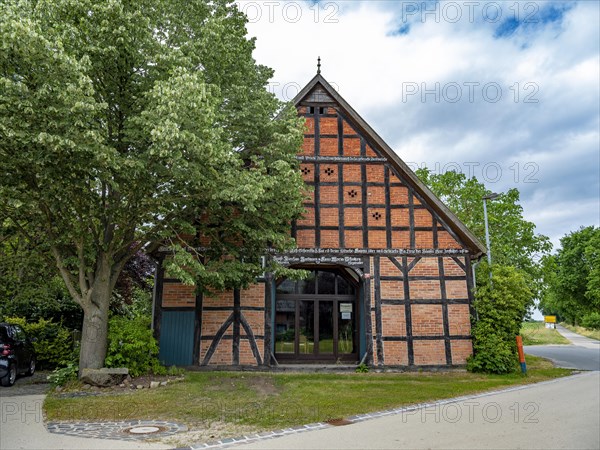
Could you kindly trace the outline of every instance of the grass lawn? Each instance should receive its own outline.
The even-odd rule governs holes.
[[[524,345],[536,345],[559,344],[570,344],[570,342],[554,329],[545,328],[544,322],[523,322],[520,335],[522,336]]]
[[[592,330],[579,326],[573,326],[565,323],[561,323],[561,325],[570,330],[576,333],[593,339],[600,340],[600,330]]]
[[[232,437],[240,434],[240,429],[247,433],[299,425],[407,405],[550,379],[570,374],[571,370],[555,368],[546,360],[527,355],[529,373],[526,377],[518,373],[503,376],[474,374],[463,371],[394,373],[345,373],[341,374],[249,372],[187,372],[185,381],[156,389],[137,390],[116,395],[104,395],[74,398],[62,398],[50,393],[44,405],[47,420],[99,420],[112,421],[138,419],[152,419],[173,420],[185,423],[192,429],[217,430],[210,437]]]

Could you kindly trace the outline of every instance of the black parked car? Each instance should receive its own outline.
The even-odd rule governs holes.
[[[19,325],[4,323],[0,323],[0,383],[4,386],[12,386],[16,380],[17,374],[24,374],[31,376],[35,372],[36,362],[36,356],[31,341]]]

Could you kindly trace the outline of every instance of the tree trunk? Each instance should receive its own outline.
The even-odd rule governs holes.
[[[112,291],[112,287],[110,265],[106,261],[99,263],[106,267],[100,267],[95,280],[90,301],[83,309],[84,313],[79,363],[79,374],[85,368],[99,369],[103,367],[107,351],[108,320],[109,306]]]

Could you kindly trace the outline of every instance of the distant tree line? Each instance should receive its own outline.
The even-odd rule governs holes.
[[[588,328],[600,329],[600,228],[593,226],[587,226],[566,235],[560,241],[561,247],[555,254],[547,256],[543,259],[543,276],[545,287],[540,304],[541,311],[547,315],[556,315],[561,321],[565,321],[573,325],[581,325]]]

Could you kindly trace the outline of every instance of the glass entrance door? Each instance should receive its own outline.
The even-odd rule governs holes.
[[[344,354],[354,354],[358,352],[356,339],[355,338],[356,331],[355,310],[355,304],[352,302],[342,302],[337,302],[337,309],[336,309],[338,321],[337,326],[337,344],[338,352]]]
[[[316,341],[318,344],[317,354],[322,355],[331,355],[335,354],[335,338],[334,340],[335,323],[333,311],[333,301],[318,301],[318,312],[319,310],[318,319],[318,337]]]
[[[278,360],[321,361],[356,360],[358,354],[357,347],[357,290],[354,284],[337,271],[318,270],[313,272],[307,280],[298,281],[286,280],[279,284],[277,291],[275,318],[275,353]]]

